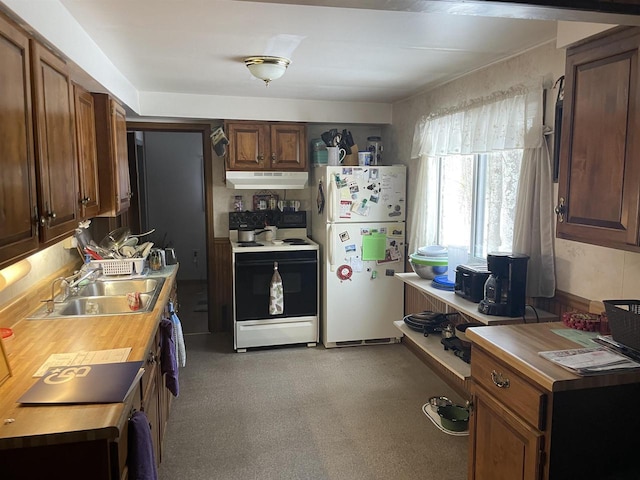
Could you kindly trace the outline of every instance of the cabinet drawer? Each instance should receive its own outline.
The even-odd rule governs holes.
[[[471,371],[472,381],[482,386],[498,400],[533,426],[542,431],[545,429],[546,394],[523,379],[513,369],[481,350],[474,347],[472,352]]]

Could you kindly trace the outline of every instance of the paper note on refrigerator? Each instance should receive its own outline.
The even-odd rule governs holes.
[[[362,238],[362,261],[383,260],[385,259],[386,247],[387,243],[385,234],[374,233],[369,235],[364,235]]]

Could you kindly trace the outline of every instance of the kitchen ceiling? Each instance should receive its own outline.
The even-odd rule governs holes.
[[[141,92],[159,92],[225,96],[279,98],[332,101],[391,103],[555,39],[556,21],[427,12],[391,11],[380,9],[349,8],[234,0],[59,0],[124,76]],[[264,54],[289,57],[292,62],[284,76],[267,86],[251,76],[243,61],[245,57]]]

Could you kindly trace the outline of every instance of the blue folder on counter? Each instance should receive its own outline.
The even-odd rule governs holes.
[[[77,404],[100,403],[114,403],[123,402],[136,385],[144,372],[142,361],[58,367],[50,368],[17,402],[24,404]]]

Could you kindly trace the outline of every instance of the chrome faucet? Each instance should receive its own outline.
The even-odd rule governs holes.
[[[54,310],[55,304],[65,302],[69,296],[77,294],[79,284],[93,275],[102,270],[101,266],[84,272],[80,270],[67,277],[58,277],[52,281],[51,288],[51,298],[42,301],[46,303],[46,312],[51,314]],[[55,297],[55,285],[59,281],[62,289],[62,298],[57,300]]]
[[[60,303],[64,302],[69,295],[69,283],[66,277],[58,277],[52,281],[51,288],[51,298],[42,301],[46,303],[46,313],[52,313],[54,309],[55,303]],[[63,289],[63,296],[61,300],[55,301],[55,285],[59,280]]]
[[[99,266],[93,269],[88,270],[82,274],[82,270],[78,271],[73,275],[64,279],[67,281],[68,285],[69,294],[77,294],[79,284],[83,281],[89,278],[103,269]],[[95,281],[95,278],[91,280]]]

